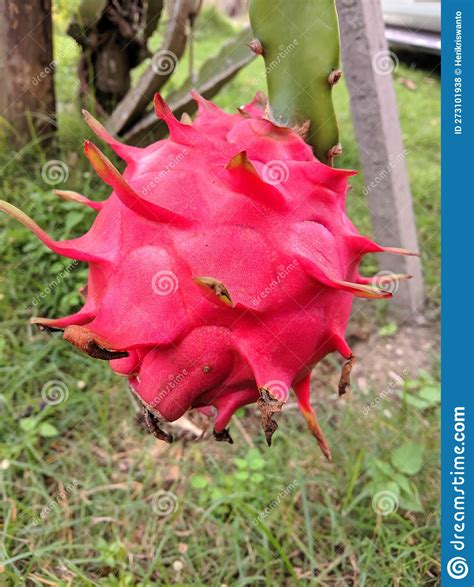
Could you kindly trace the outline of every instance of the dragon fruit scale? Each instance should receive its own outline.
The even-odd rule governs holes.
[[[155,112],[169,127],[169,137],[144,148],[126,146],[111,136],[105,128],[86,111],[83,116],[93,131],[127,163],[122,175],[93,142],[85,141],[85,154],[99,177],[113,189],[106,201],[94,201],[74,192],[56,191],[62,198],[77,201],[98,211],[90,230],[78,239],[55,241],[19,209],[3,201],[0,208],[27,226],[51,251],[90,265],[85,304],[77,313],[59,319],[35,318],[31,321],[46,330],[62,330],[64,339],[90,356],[108,361],[114,372],[125,376],[143,407],[145,424],[158,437],[171,442],[172,436],[161,429],[161,421],[174,421],[193,407],[215,417],[214,438],[232,442],[227,427],[235,410],[257,401],[268,445],[277,426],[273,416],[283,407],[292,388],[303,414],[325,455],[330,458],[329,447],[310,404],[310,373],[316,363],[335,350],[346,359],[339,391],[343,394],[354,357],[344,338],[354,296],[379,299],[392,296],[383,286],[388,280],[408,278],[400,275],[378,279],[361,277],[358,270],[363,254],[377,252],[416,254],[399,248],[383,247],[360,235],[344,211],[350,171],[333,168],[318,161],[301,136],[294,129],[277,126],[265,118],[265,105],[261,95],[234,114],[228,114],[194,92],[199,111],[194,121],[178,122],[160,95],[155,96]]]

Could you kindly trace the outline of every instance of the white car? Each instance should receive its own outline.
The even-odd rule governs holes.
[[[429,53],[440,54],[441,50],[441,5],[439,1],[411,0],[382,0],[382,6],[386,30],[386,36],[388,43],[392,46]]]

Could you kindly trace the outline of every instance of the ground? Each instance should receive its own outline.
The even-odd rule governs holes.
[[[438,362],[439,244],[439,78],[428,66],[421,68],[402,62],[394,74],[426,280],[427,304],[422,325],[415,321],[397,326],[390,317],[386,303],[367,301],[357,305],[348,335],[358,360],[353,372],[352,389],[340,399],[336,394],[341,362],[331,355],[314,372],[313,401],[334,453],[332,464],[325,461],[291,400],[281,417],[271,450],[266,446],[254,406],[240,411],[231,426],[235,444],[212,442],[203,417],[188,416],[187,429],[173,429],[179,440],[170,447],[145,434],[124,381],[111,373],[106,364],[92,361],[55,336],[39,332],[27,324],[31,315],[62,316],[77,307],[86,269],[55,258],[18,224],[1,217],[0,249],[2,258],[0,404],[2,423],[0,442],[0,484],[2,516],[0,539],[0,585],[141,585],[243,585],[414,586],[439,584],[439,385]],[[51,158],[66,163],[67,177],[57,186],[93,194],[106,193],[80,155],[81,139],[89,134],[77,111],[75,63],[78,51],[64,33],[69,3],[57,2],[55,43],[60,56],[56,72],[61,128],[59,146],[47,156],[34,140],[20,155],[5,149],[1,155],[3,196],[21,207],[58,238],[80,235],[91,222],[92,213],[57,200],[41,172]],[[261,67],[256,61],[218,95],[218,103],[229,110],[250,99],[257,89],[263,89]],[[197,58],[200,63],[231,33],[231,26],[207,12],[198,31]],[[345,86],[339,86],[336,98],[345,149],[342,165],[359,169]],[[363,177],[357,176],[349,197],[349,215],[362,230],[370,234],[370,217],[363,191]],[[365,267],[377,270],[375,257]]]

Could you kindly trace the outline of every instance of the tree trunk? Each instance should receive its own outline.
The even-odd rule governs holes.
[[[102,115],[110,114],[130,89],[130,71],[149,55],[146,42],[158,25],[163,5],[162,0],[96,0],[92,2],[83,0],[75,16],[68,29],[68,34],[78,42],[83,50],[79,66],[79,74],[81,86],[81,99],[84,103],[93,95],[97,112]]]
[[[56,129],[55,108],[54,75],[55,62],[53,61],[51,0],[0,0],[0,78],[2,82],[2,88],[0,92],[0,116],[17,131],[12,134],[19,144],[26,144],[31,138],[32,129],[37,135],[49,135]]]

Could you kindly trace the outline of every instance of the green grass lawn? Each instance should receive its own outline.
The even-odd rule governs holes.
[[[439,584],[438,446],[439,424],[439,389],[437,372],[411,374],[394,392],[381,396],[379,388],[338,401],[331,385],[322,382],[317,392],[320,417],[333,449],[334,464],[325,463],[296,409],[282,413],[272,449],[266,448],[254,408],[241,411],[232,427],[235,444],[215,443],[208,437],[198,443],[182,440],[166,447],[144,433],[135,420],[134,405],[122,380],[113,375],[106,364],[86,358],[55,335],[42,334],[27,323],[31,315],[56,316],[73,312],[80,302],[78,288],[85,282],[86,269],[52,255],[18,223],[1,216],[1,271],[0,406],[1,411],[0,456],[1,525],[0,530],[0,585],[141,585],[243,585],[414,586]],[[82,137],[91,135],[78,114],[75,65],[79,51],[64,33],[67,3],[58,3],[55,43],[62,57],[55,72],[59,102],[60,146],[47,156],[34,141],[21,153],[1,152],[2,196],[23,209],[58,239],[81,235],[93,221],[94,213],[58,200],[44,180],[44,164],[53,159],[65,163],[69,179],[60,186],[90,194],[108,193],[85,163],[81,151]],[[437,305],[439,276],[439,81],[434,74],[400,64],[395,79],[429,299]],[[262,63],[255,61],[222,91],[215,101],[229,111],[252,98],[262,86]],[[206,12],[197,35],[196,62],[201,64],[229,35],[231,26]],[[345,151],[341,165],[360,168],[344,84],[335,93]],[[357,176],[349,197],[349,214],[362,231],[370,232],[370,219],[363,192],[363,176]],[[41,395],[58,392],[58,403],[44,406]],[[180,79],[186,75],[186,63],[181,63]]]

